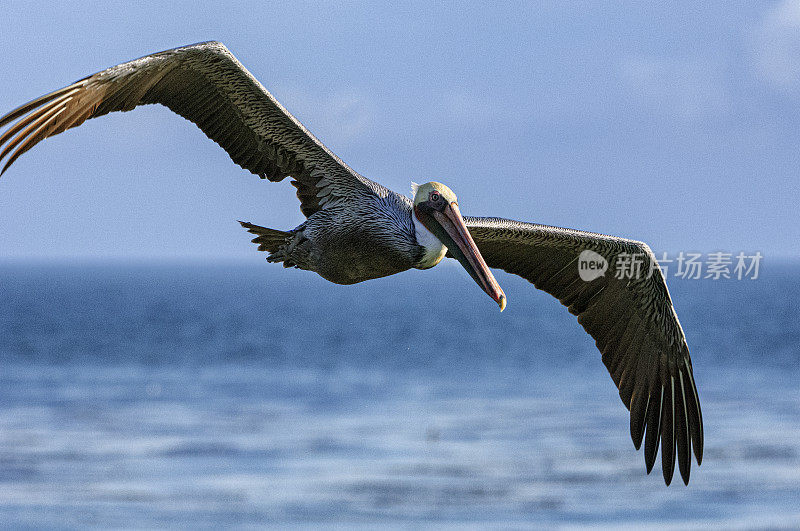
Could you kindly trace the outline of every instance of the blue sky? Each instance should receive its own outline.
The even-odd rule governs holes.
[[[413,181],[442,180],[457,193],[464,214],[497,216],[608,233],[647,241],[656,251],[761,251],[767,258],[800,256],[797,203],[800,160],[800,1],[675,3],[644,7],[614,2],[502,4],[484,3],[383,5],[379,3],[243,3],[161,2],[157,3],[91,2],[70,5],[13,0],[2,7],[7,18],[0,36],[0,113],[93,72],[145,54],[203,40],[221,40],[270,91],[323,142],[359,172],[405,194]],[[95,120],[43,143],[22,157],[0,182],[0,259],[261,259],[234,220],[242,219],[277,228],[291,228],[303,221],[291,185],[266,183],[231,163],[225,153],[188,122],[162,108],[148,107]]]

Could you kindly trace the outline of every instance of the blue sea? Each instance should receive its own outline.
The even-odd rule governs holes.
[[[765,262],[758,280],[670,280],[671,291],[690,346],[705,422],[705,458],[686,488],[678,477],[666,488],[657,465],[650,476],[630,439],[628,415],[590,337],[558,302],[517,277],[498,274],[510,302],[503,314],[460,268],[446,265],[346,287],[330,284],[312,274],[263,263],[104,263],[7,264],[0,266],[0,525],[7,528],[324,527],[629,527],[800,528],[800,264]]]

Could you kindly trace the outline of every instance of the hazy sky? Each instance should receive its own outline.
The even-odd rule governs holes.
[[[61,3],[0,0],[5,19],[0,36],[0,113],[93,72],[156,51],[205,40],[221,40],[290,111],[355,170],[399,192],[409,193],[411,181],[441,180],[453,188],[465,214],[497,216],[608,233],[645,240],[657,251],[760,251],[766,256],[800,256],[797,201],[800,166],[800,1],[659,3],[646,8],[620,2],[511,3],[410,4],[388,7],[382,4],[271,2],[99,2]],[[0,258],[125,258],[261,259],[235,220],[244,219],[283,230],[303,221],[290,184],[265,182],[232,164],[225,153],[188,122],[161,107],[147,107],[94,120],[43,143],[22,157],[0,181]]]

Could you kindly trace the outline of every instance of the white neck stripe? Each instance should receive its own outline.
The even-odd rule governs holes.
[[[417,219],[416,213],[414,210],[412,217],[415,229],[415,236],[418,244],[424,248],[425,252],[422,258],[415,267],[422,269],[433,267],[441,261],[446,253],[447,249],[436,236],[432,233]]]

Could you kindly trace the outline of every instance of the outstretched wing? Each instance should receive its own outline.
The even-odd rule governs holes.
[[[386,189],[354,172],[324,146],[275,100],[271,95],[220,42],[206,42],[157,53],[107,69],[25,104],[0,118],[0,129],[18,120],[0,136],[0,160],[11,154],[0,175],[22,154],[44,139],[81,124],[86,120],[116,111],[128,111],[142,104],[161,104],[194,123],[210,138],[220,145],[236,164],[263,178],[276,182],[292,175],[303,213],[307,216],[320,209],[356,194],[373,192],[384,196]]]
[[[702,416],[687,345],[662,273],[652,252],[645,243],[585,232],[494,218],[465,218],[465,222],[488,265],[520,276],[559,299],[593,338],[630,414],[630,430],[635,447],[639,448],[644,437],[646,466],[649,474],[655,461],[660,439],[664,479],[667,484],[671,483],[676,454],[682,478],[688,484],[692,445],[698,465],[702,460],[703,444]],[[593,258],[600,264],[605,260],[608,266],[605,274],[593,279],[579,273],[579,257],[583,251],[591,251],[604,258],[584,252],[583,259]]]

